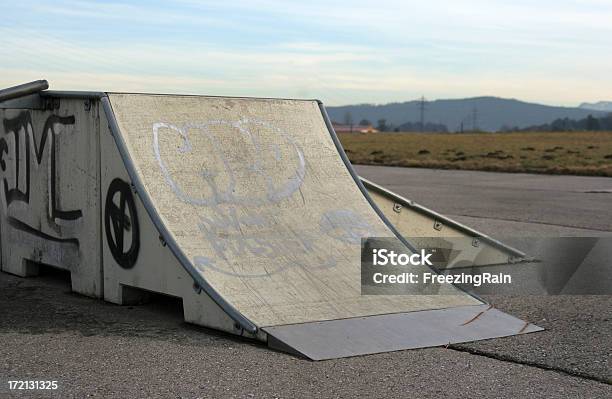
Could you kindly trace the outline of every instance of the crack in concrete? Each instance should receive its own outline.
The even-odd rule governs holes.
[[[492,359],[500,361],[532,367],[544,370],[553,371],[573,377],[589,380],[608,385],[612,385],[612,378],[601,377],[578,371],[570,370],[563,368],[549,365],[532,361],[521,360],[513,357],[484,351],[455,344],[447,345],[447,349],[467,353],[478,356],[486,357]]]

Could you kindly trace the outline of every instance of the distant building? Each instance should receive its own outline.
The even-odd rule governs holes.
[[[341,124],[336,122],[332,122],[332,125],[336,133],[376,133],[379,131],[371,125],[365,125],[367,126],[359,125],[353,125]]]

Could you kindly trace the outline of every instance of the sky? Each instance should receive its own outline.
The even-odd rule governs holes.
[[[0,0],[0,88],[38,79],[48,79],[52,89],[172,93],[321,99],[328,105],[406,101],[424,96],[428,99],[459,98],[489,95],[555,105],[575,106],[584,101],[612,100],[612,1],[520,0],[322,1],[256,0],[222,1],[98,1],[60,0],[54,1]]]

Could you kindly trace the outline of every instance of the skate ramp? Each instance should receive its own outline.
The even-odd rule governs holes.
[[[33,265],[44,263],[70,271],[74,291],[119,304],[140,303],[150,291],[182,298],[185,321],[266,342],[269,346],[315,359],[323,359],[445,344],[538,331],[537,327],[489,307],[485,302],[449,285],[436,288],[437,295],[424,295],[407,286],[404,295],[361,295],[361,237],[396,237],[407,253],[418,246],[404,238],[378,208],[350,166],[323,107],[319,101],[116,93],[47,91],[39,84],[3,93],[0,106],[3,167],[0,174],[9,191],[2,191],[0,250],[3,271],[25,276],[37,273]],[[76,247],[70,253],[63,247],[69,244]],[[402,222],[402,230],[411,226]]]

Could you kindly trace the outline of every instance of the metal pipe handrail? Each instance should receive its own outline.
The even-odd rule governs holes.
[[[45,80],[39,80],[15,86],[0,90],[0,102],[1,102],[21,97],[40,92],[49,88],[49,83]]]

